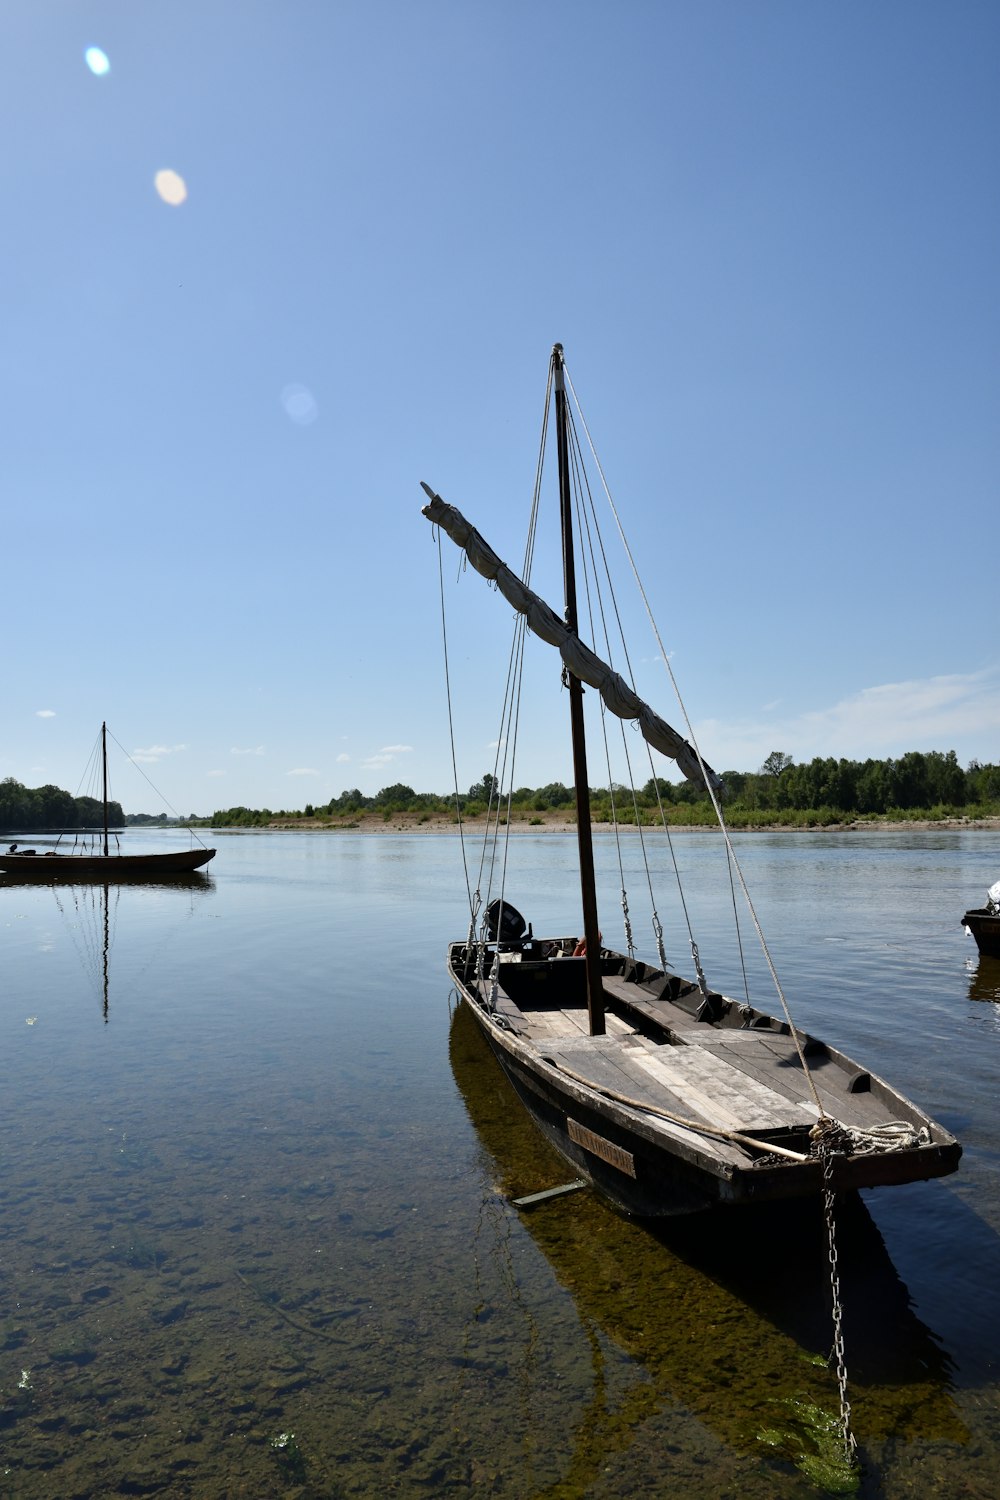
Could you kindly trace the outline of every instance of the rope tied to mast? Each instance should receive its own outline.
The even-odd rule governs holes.
[[[821,1120],[826,1114],[806,1059],[804,1050],[758,917],[723,814],[720,799],[723,783],[703,758],[697,739],[627,538],[570,375],[566,369],[565,379],[580,417],[594,461],[643,605],[689,736],[683,743],[690,752],[697,767],[695,777],[705,785],[724,839],[731,868],[736,874],[778,999],[791,1034],[801,1067]],[[684,774],[691,775],[680,755],[674,756]],[[694,957],[696,946],[692,937],[692,952]]]

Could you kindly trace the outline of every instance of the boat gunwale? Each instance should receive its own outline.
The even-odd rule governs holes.
[[[501,1064],[505,1055],[522,1070],[526,1087],[535,1079],[552,1095],[548,1104],[567,1099],[631,1137],[640,1138],[656,1151],[679,1155],[694,1170],[708,1173],[717,1183],[733,1186],[739,1178],[757,1195],[765,1181],[788,1184],[793,1177],[801,1181],[804,1194],[822,1187],[822,1167],[818,1157],[796,1162],[766,1156],[766,1139],[757,1153],[722,1135],[706,1122],[705,1134],[644,1109],[616,1101],[596,1085],[590,1086],[573,1078],[546,1054],[544,1043],[519,1035],[502,1012],[492,1013],[454,962],[467,945],[461,939],[448,945],[448,970],[460,994],[472,1006]],[[927,1128],[931,1140],[887,1151],[839,1153],[834,1157],[837,1187],[877,1186],[882,1182],[924,1180],[954,1172],[962,1153],[957,1139],[904,1094],[836,1048],[799,1030],[803,1046],[822,1046],[824,1057],[847,1075],[864,1073],[894,1111],[909,1117],[906,1123]],[[738,1029],[705,1022],[716,1039],[749,1034]],[[920,1163],[920,1172],[907,1172],[901,1179],[893,1163]],[[772,1019],[774,1031],[756,1030],[758,1036],[780,1037],[779,1023]],[[625,956],[604,948],[603,958],[627,963]],[[665,1046],[699,1046],[664,1036]],[[506,1001],[524,1016],[516,1002],[503,990]],[[753,1130],[754,1136],[768,1135],[768,1130]],[[775,1142],[780,1145],[780,1131],[774,1130]],[[660,1000],[665,1007],[675,1004],[669,1000]]]

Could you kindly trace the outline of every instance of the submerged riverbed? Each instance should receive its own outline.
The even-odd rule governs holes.
[[[125,1493],[175,1496],[366,1495],[797,1497],[824,1493],[829,1418],[837,1413],[822,1236],[813,1212],[672,1222],[655,1229],[624,1221],[586,1192],[518,1212],[509,1198],[563,1182],[568,1174],[531,1127],[446,984],[443,950],[467,925],[459,844],[452,835],[223,834],[207,879],[110,889],[0,885],[3,1175],[0,1179],[0,1494],[37,1500]],[[1000,1463],[1000,1387],[994,1347],[1000,1316],[1000,1130],[994,1113],[1000,1041],[1000,964],[980,959],[958,920],[1000,874],[1000,844],[992,832],[737,835],[736,845],[796,1020],[889,1078],[959,1136],[967,1152],[955,1178],[867,1195],[843,1212],[841,1266],[854,1424],[866,1461],[861,1493],[887,1497],[992,1496]],[[738,992],[743,966],[728,933],[729,882],[718,838],[692,832],[673,840],[709,982]],[[539,932],[577,930],[573,837],[519,835],[506,892]],[[602,926],[608,943],[622,946],[616,841],[597,836]],[[623,843],[639,953],[656,956],[641,909],[642,849],[634,832]],[[674,902],[662,899],[668,955],[682,973],[691,967]],[[747,962],[754,1003],[772,1009],[761,959]],[[657,875],[671,860],[656,835],[646,845]]]

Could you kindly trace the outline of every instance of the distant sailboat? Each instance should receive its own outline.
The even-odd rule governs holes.
[[[111,853],[109,839],[109,808],[106,722],[101,724],[101,740],[103,830],[99,845],[80,852],[60,853],[57,848],[40,855],[35,849],[20,851],[16,842],[0,852],[0,872],[20,878],[67,879],[73,880],[92,879],[112,882],[150,875],[184,874],[200,869],[215,857],[216,850],[202,845],[185,850],[140,854]]]

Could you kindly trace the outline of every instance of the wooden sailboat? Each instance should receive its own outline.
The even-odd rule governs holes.
[[[695,746],[667,724],[579,637],[571,482],[570,419],[562,347],[554,346],[549,383],[554,398],[565,592],[563,619],[502,562],[470,523],[426,485],[425,516],[460,546],[473,568],[494,583],[526,628],[560,650],[569,697],[576,799],[583,940],[562,933],[538,938],[502,893],[479,914],[474,901],[469,935],[449,944],[447,967],[458,992],[469,1006],[519,1097],[541,1129],[580,1174],[628,1214],[665,1217],[720,1205],[750,1204],[930,1178],[954,1171],[962,1150],[952,1135],[887,1083],[842,1053],[793,1025],[779,987],[783,1015],[775,1016],[709,987],[693,940],[694,979],[670,971],[661,948],[658,966],[638,958],[603,946],[596,898],[583,709],[583,683],[597,690],[605,707],[620,718],[635,720],[645,740],[707,786],[725,831],[718,799],[721,783]]]
[[[119,851],[112,852],[110,842],[107,741],[106,723],[101,724],[101,742],[103,829],[98,843],[96,833],[93,846],[79,852],[62,853],[58,847],[43,854],[34,849],[22,850],[15,843],[0,851],[0,872],[21,879],[52,879],[118,881],[134,878],[186,874],[201,868],[215,856],[216,850],[201,845],[184,850],[137,854],[123,854]]]

